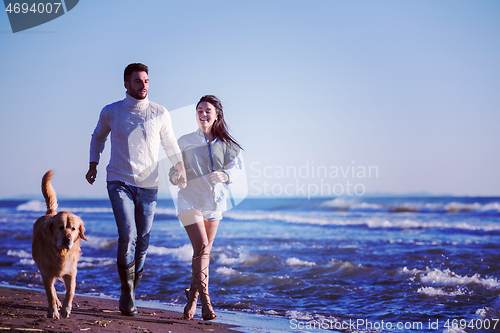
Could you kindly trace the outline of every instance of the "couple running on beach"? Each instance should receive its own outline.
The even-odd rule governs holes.
[[[90,146],[90,161],[86,179],[92,185],[97,177],[97,168],[107,137],[111,132],[111,156],[107,169],[107,188],[118,230],[117,266],[121,284],[121,294],[118,306],[122,314],[131,316],[137,313],[135,302],[135,290],[144,272],[144,267],[158,194],[158,152],[161,144],[173,166],[169,174],[170,182],[179,187],[177,202],[177,214],[185,229],[193,247],[192,270],[192,282],[185,291],[188,299],[184,312],[184,319],[193,319],[199,296],[202,306],[202,318],[209,321],[216,318],[210,300],[208,289],[210,253],[219,223],[225,210],[229,183],[236,177],[242,166],[239,155],[241,147],[228,132],[220,100],[212,95],[204,95],[196,106],[197,131],[183,136],[176,140],[168,111],[162,106],[147,100],[149,86],[148,67],[138,62],[127,66],[124,72],[125,99],[106,106],[102,109],[97,125],[92,135]]]

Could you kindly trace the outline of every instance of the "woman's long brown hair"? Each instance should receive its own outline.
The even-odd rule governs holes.
[[[243,150],[243,149],[240,145],[229,133],[228,127],[225,121],[223,111],[222,104],[220,100],[216,96],[212,95],[206,95],[202,97],[198,103],[197,102],[196,109],[201,102],[207,102],[213,105],[216,109],[217,119],[212,126],[211,130],[214,136],[226,143],[231,143],[237,146]]]

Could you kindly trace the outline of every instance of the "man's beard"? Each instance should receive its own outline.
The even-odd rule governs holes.
[[[146,95],[143,97],[141,93],[138,91],[132,91],[128,93],[130,94],[129,95],[134,98],[137,99],[141,100],[146,98],[147,96],[147,92]]]

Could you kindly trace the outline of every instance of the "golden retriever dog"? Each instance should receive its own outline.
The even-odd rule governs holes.
[[[71,312],[73,299],[75,291],[77,270],[77,264],[81,255],[80,244],[80,238],[86,240],[84,233],[85,229],[82,220],[77,216],[69,212],[62,211],[56,214],[57,204],[56,194],[50,182],[53,175],[52,169],[43,176],[42,183],[42,192],[46,202],[47,210],[46,214],[38,219],[33,226],[32,257],[40,271],[47,297],[48,305],[47,317],[59,319],[59,308],[61,308],[61,314],[63,318],[67,318]],[[65,284],[66,294],[62,307],[55,290],[54,283],[57,278],[62,278]]]

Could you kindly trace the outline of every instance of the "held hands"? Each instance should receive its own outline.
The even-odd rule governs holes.
[[[215,171],[211,173],[210,178],[212,182],[216,183],[220,182],[222,183],[226,183],[229,179],[228,175],[225,173],[221,171]]]
[[[187,181],[186,172],[183,163],[179,162],[175,167],[178,171],[171,175],[171,182],[176,185],[180,188],[185,188],[187,185]],[[212,182],[217,183],[224,183],[228,182],[229,178],[227,174],[221,171],[215,171],[210,174],[210,178]]]
[[[178,162],[175,167],[178,171],[176,173],[172,174],[172,183],[176,185],[180,188],[185,188],[187,184],[187,180],[186,173],[183,162]]]

